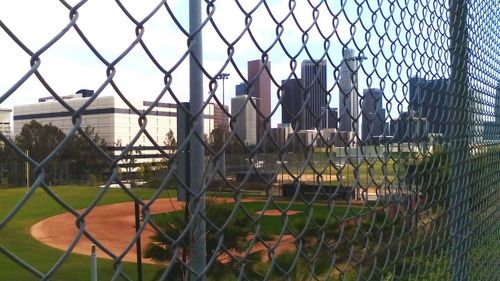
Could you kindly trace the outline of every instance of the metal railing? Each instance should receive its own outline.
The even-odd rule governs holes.
[[[12,1],[0,4],[1,116],[0,149],[0,265],[0,275],[8,278],[55,280],[263,280],[495,280],[499,275],[500,128],[500,11],[498,1],[433,0],[295,1],[189,1],[150,1],[146,3],[83,1],[23,4]],[[77,183],[71,178],[84,178]]]

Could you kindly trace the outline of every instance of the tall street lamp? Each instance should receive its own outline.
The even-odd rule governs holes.
[[[218,80],[222,80],[222,100],[223,108],[225,111],[225,80],[227,80],[230,75],[229,73],[221,73],[216,76],[217,81]],[[223,146],[225,143],[225,136],[227,128],[227,120],[223,113],[222,124],[222,136]],[[223,150],[222,154],[221,165],[221,170],[222,176],[226,176],[226,167],[225,163],[226,159],[225,150]]]

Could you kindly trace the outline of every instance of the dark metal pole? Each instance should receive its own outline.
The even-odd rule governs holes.
[[[138,281],[142,281],[142,255],[141,242],[141,238],[140,235],[136,241],[136,247],[137,263],[137,267]],[[140,228],[140,208],[138,200],[134,200],[135,220],[135,227],[136,233],[138,233]]]
[[[190,140],[191,151],[190,154],[190,175],[191,179],[190,188],[193,193],[193,197],[191,197],[189,208],[190,214],[190,218],[193,222],[191,231],[190,256],[190,265],[193,272],[190,277],[191,280],[198,280],[202,281],[206,280],[206,275],[201,273],[206,269],[206,223],[202,216],[205,212],[205,196],[203,188],[204,182],[204,154],[205,156],[203,139],[204,135],[204,118],[202,110],[203,106],[203,73],[201,68],[203,61],[201,14],[201,0],[189,0],[189,32],[190,30],[189,44],[191,48],[190,57],[190,108],[192,119],[192,129],[194,132]]]
[[[186,140],[191,129],[190,126],[190,107],[189,103],[181,103],[177,110],[177,149],[180,153],[177,163],[178,175],[181,183],[178,183],[177,194],[177,201],[185,201],[184,212],[184,221],[186,226],[188,225],[190,218],[190,193],[186,190],[184,186],[191,187],[190,174],[190,157],[191,153],[189,141],[184,147],[181,146]],[[184,244],[182,247],[182,260],[184,264],[188,264],[188,255],[191,236],[186,235],[184,239]],[[182,270],[187,273],[183,280],[188,280],[187,271]],[[184,185],[180,184],[184,182]]]
[[[468,112],[468,83],[467,53],[468,47],[467,36],[467,0],[450,0],[449,20],[450,24],[450,66],[451,81],[449,89],[450,101],[451,127],[447,132],[448,149],[451,153],[451,200],[449,208],[451,216],[451,227],[450,231],[451,245],[451,281],[464,281],[469,280],[469,260],[468,256],[469,238],[469,188],[468,149],[469,145]]]

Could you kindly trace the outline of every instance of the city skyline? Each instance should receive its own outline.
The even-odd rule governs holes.
[[[138,46],[124,59],[117,64],[113,81],[120,86],[121,91],[127,98],[140,95],[153,101],[165,86],[164,71],[176,70],[169,87],[181,101],[189,101],[189,89],[184,82],[189,80],[187,63],[176,60],[187,50],[186,43],[188,39],[172,21],[162,21],[156,16],[144,24],[145,34],[144,39],[163,69],[158,69]],[[115,91],[109,85],[100,90],[107,78],[105,65],[92,54],[75,32],[70,31],[48,52],[43,53],[42,73],[48,82],[60,81],[54,91],[60,95],[67,95],[79,88],[93,89],[104,95],[116,95]],[[343,58],[338,55],[343,48],[354,47],[350,40],[354,39],[362,44],[369,44],[361,32],[354,33],[350,30],[363,28],[359,22],[352,23],[341,13],[334,31],[339,40],[331,40],[327,50],[322,46],[323,38],[317,30],[311,30],[308,34],[307,51],[288,54],[279,48],[270,48],[266,53],[266,59],[273,62],[273,80],[280,81],[292,76],[297,70],[291,62],[291,56],[296,63],[306,59],[319,60],[328,57],[327,87],[335,92],[337,81],[335,77]],[[80,15],[78,26],[83,29],[91,41],[108,62],[113,61],[136,39],[135,26],[125,18],[115,3],[103,3],[99,6],[88,3],[84,5],[86,12]],[[37,50],[68,24],[68,9],[58,3],[42,4],[34,1],[32,10],[26,11],[22,4],[12,3],[0,9],[0,15],[9,28],[27,35],[22,38],[33,52]],[[230,45],[218,39],[204,45],[204,63],[207,75],[214,77],[219,73],[229,73],[239,84],[245,76],[245,66],[250,59],[263,59],[263,53],[247,35]],[[386,93],[397,96],[399,101],[406,102],[403,98],[406,94],[403,85],[407,78],[419,74],[402,64],[403,69],[397,70],[378,62],[389,49],[387,38],[380,38],[383,42],[371,46],[371,53],[365,53],[370,59],[363,64],[364,69],[359,75],[360,88],[382,87]],[[6,44],[0,60],[11,66],[0,81],[0,94],[8,91],[12,83],[24,75],[31,58],[6,36],[1,39]],[[4,107],[31,102],[50,93],[35,79],[28,79],[14,94],[1,102]],[[218,22],[225,23],[220,25],[222,33],[234,36],[245,27],[245,20],[231,21],[222,15],[242,13],[234,2],[218,6],[213,18]],[[258,11],[253,16],[251,27],[260,31],[255,39],[259,42],[268,42],[276,36],[273,27],[276,23]],[[293,28],[293,24],[288,21],[282,26],[287,30],[280,39],[293,50],[300,50],[302,33]],[[187,27],[188,11],[187,1],[169,1],[169,6],[175,14],[180,15],[180,24]],[[308,21],[312,19],[311,8],[307,3],[296,3],[294,14],[299,20]],[[275,11],[289,11],[289,6],[279,2],[268,4]],[[416,60],[415,65],[430,75],[440,75],[434,71],[426,70],[428,64]],[[271,83],[271,104],[277,104],[277,84]],[[140,18],[149,7],[131,4]],[[332,8],[355,12],[354,7],[333,4]],[[204,38],[217,38],[218,34],[209,29],[204,32]],[[316,11],[322,15],[331,15],[324,5],[320,5]],[[332,24],[325,17],[318,17],[318,23],[328,27]],[[279,110],[270,118],[273,126],[279,123]],[[339,108],[336,92],[328,106]],[[204,93],[208,93],[211,77],[204,78]],[[29,27],[24,24],[28,18],[39,23],[35,26]],[[227,59],[227,53],[234,48],[238,50],[231,58],[231,63]],[[367,74],[374,71],[383,74],[381,78],[373,75],[367,81]],[[394,117],[400,113],[393,106],[388,114]],[[165,95],[162,102],[175,102],[169,95]],[[41,15],[35,11],[46,9],[49,14]],[[167,33],[169,45],[163,40],[152,40],[158,38],[164,38]],[[22,17],[12,17],[17,11],[21,11]],[[362,19],[370,20],[369,15],[361,15]],[[246,3],[245,8],[251,8],[253,3]],[[406,24],[414,24],[405,19],[400,19]],[[384,4],[380,11],[390,8]],[[374,26],[383,27],[378,21]],[[416,38],[401,38],[408,41]],[[401,80],[391,78],[401,76]],[[229,104],[229,97],[224,103]]]

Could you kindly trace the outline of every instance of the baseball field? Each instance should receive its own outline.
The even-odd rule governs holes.
[[[1,204],[0,209],[0,219],[3,226],[0,230],[0,275],[3,280],[37,280],[45,274],[50,274],[50,280],[89,280],[91,264],[90,256],[92,243],[87,237],[78,235],[77,216],[56,202],[60,200],[82,215],[103,190],[96,187],[66,186],[51,188],[52,198],[45,190],[38,188],[24,204],[19,204],[28,193],[28,189],[22,188],[0,189]],[[127,193],[120,189],[109,189],[90,212],[85,217],[85,230],[89,233],[111,253],[97,249],[97,270],[99,280],[112,280],[118,266],[122,266],[122,271],[133,280],[137,279],[136,249],[134,245],[129,245],[135,234],[135,216],[133,200]],[[247,197],[241,207],[257,217],[264,210],[258,222],[263,234],[269,236],[278,235],[285,226],[279,217],[286,208],[291,221],[303,218],[307,209],[304,204],[295,204],[288,206],[286,202],[270,204]],[[165,191],[151,206],[151,213],[156,214],[181,211],[184,205],[175,199],[175,192]],[[151,280],[161,267],[143,258],[143,280]],[[356,215],[356,208],[335,207],[334,213],[337,218],[348,218]],[[130,191],[145,201],[152,197],[155,189],[135,188]],[[141,237],[143,250],[150,241],[149,237],[154,234],[153,228],[147,226]],[[327,216],[327,207],[315,206],[315,214]],[[70,250],[72,254],[64,255],[77,236],[79,241]],[[114,264],[112,259],[120,255],[121,265]],[[232,202],[232,199],[217,198],[218,200]],[[13,217],[12,211],[20,207]],[[294,243],[289,238],[286,243]],[[61,262],[61,266],[53,266]],[[119,276],[116,280],[123,279]]]

